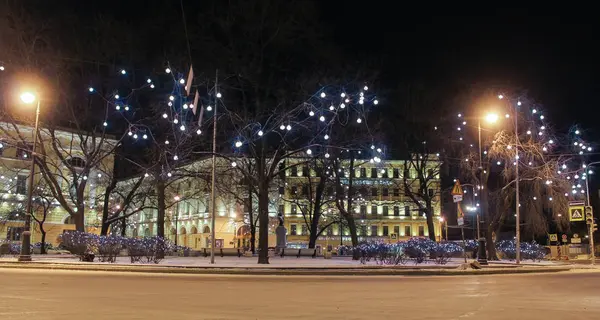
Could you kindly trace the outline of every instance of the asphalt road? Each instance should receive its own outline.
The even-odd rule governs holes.
[[[237,276],[140,274],[100,272],[0,269],[0,319],[268,319],[545,319],[600,319],[600,272],[575,272],[548,274],[433,277],[378,277]]]

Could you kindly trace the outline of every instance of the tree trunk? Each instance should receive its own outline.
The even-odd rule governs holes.
[[[122,237],[125,237],[126,235],[126,219],[127,218],[123,217],[120,222],[121,222],[121,228],[120,232]]]
[[[430,201],[427,201],[426,206],[426,216],[428,231],[429,239],[433,241],[437,241],[435,233],[435,229],[433,219],[433,209]]]
[[[109,212],[110,208],[109,209],[110,201],[110,195],[112,192],[116,187],[116,178],[115,180],[114,177],[111,180],[111,184],[107,187],[104,194],[103,205],[101,224],[101,228],[100,235],[102,236],[106,236],[110,225],[111,224],[107,222],[109,216]]]
[[[72,217],[75,223],[76,230],[81,232],[85,232],[84,215],[83,210],[78,210],[78,212],[72,215]]]
[[[317,239],[319,234],[318,225],[319,225],[320,213],[314,215],[311,224],[309,239],[308,248],[311,249],[315,248]]]
[[[482,217],[487,227],[484,229],[485,233],[487,256],[489,260],[497,260],[497,258],[493,236],[494,229],[491,222],[491,216],[489,212],[489,192],[487,188],[487,176],[483,176],[482,181],[484,188],[480,190],[481,198],[480,211],[481,209]]]
[[[357,230],[355,222],[355,220],[352,214],[348,214],[346,220],[347,220],[350,233],[351,237],[352,246],[357,249],[358,243],[359,245],[358,240]],[[357,250],[353,250],[353,260],[359,260],[360,258],[360,254]]]
[[[254,254],[256,253],[255,243],[256,241],[256,228],[254,220],[253,208],[252,193],[252,188],[250,184],[250,179],[246,179],[248,180],[248,200],[247,198],[248,206],[247,204],[249,214],[250,232],[250,249],[253,255]]]
[[[164,232],[165,224],[165,214],[166,210],[165,203],[165,186],[164,181],[160,179],[157,179],[155,188],[157,196],[157,206],[158,210],[157,215],[157,237],[165,238],[165,230]]]
[[[268,249],[269,221],[268,206],[269,205],[268,190],[268,185],[265,186],[263,182],[259,187],[258,203],[259,215],[259,249],[258,264],[269,264]]]
[[[41,240],[41,244],[40,253],[43,254],[47,254],[46,247],[46,232],[42,226],[40,224]]]

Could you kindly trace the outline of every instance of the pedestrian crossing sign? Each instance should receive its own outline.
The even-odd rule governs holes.
[[[454,195],[458,196],[458,195],[462,196],[463,195],[463,191],[459,180],[456,180],[456,181],[453,187],[451,194]]]
[[[573,222],[574,221],[584,221],[584,206],[578,206],[580,205],[576,206],[570,206],[569,209],[569,220]]]

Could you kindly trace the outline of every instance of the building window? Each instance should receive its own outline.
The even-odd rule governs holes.
[[[278,213],[283,214],[284,214],[284,208],[285,208],[283,204],[282,204],[278,206],[280,207],[279,208]]]
[[[17,241],[21,240],[21,236],[25,229],[24,227],[8,227],[7,230],[7,237],[6,239],[10,241]]]
[[[377,236],[378,228],[376,225],[372,225],[371,228],[371,236]]]
[[[389,196],[389,189],[387,188],[383,188],[382,193],[383,196],[385,197]]]
[[[291,213],[293,214],[297,214],[297,205],[293,204],[291,206]]]
[[[399,235],[400,231],[400,226],[394,226],[394,234]]]
[[[331,226],[329,226],[326,230],[326,235],[328,236],[332,236],[333,234],[333,230]]]
[[[303,224],[301,227],[301,235],[307,235],[308,233],[307,229],[307,225]]]
[[[294,177],[298,175],[297,168],[296,166],[295,166],[291,168],[291,176],[295,176]]]
[[[361,205],[360,208],[360,213],[361,217],[365,217],[367,212],[367,206],[365,205]]]
[[[410,186],[406,186],[404,189],[404,196],[409,197],[411,193],[411,191]]]
[[[428,174],[427,178],[429,179],[433,179],[434,177],[434,173],[433,169],[428,169],[427,172],[427,176]]]
[[[308,194],[308,187],[307,185],[303,185],[301,191],[302,189],[302,194],[303,196],[307,196]]]
[[[372,188],[371,190],[371,194],[373,197],[377,197],[378,194],[377,189],[378,188]]]
[[[405,216],[410,216],[410,206],[405,206],[404,208],[404,212]]]
[[[210,197],[209,199],[207,195],[205,209],[205,213],[208,213],[209,212],[210,204]]]
[[[377,169],[375,168],[371,168],[371,178],[377,178]]]
[[[27,194],[27,180],[28,176],[26,175],[19,174],[17,177],[16,184],[16,190],[15,190],[17,194],[21,194],[23,195]]]
[[[308,208],[307,205],[300,205],[300,213],[304,214],[308,214],[308,210],[307,212]]]
[[[279,178],[283,180],[285,179],[285,165],[284,163],[280,163],[279,166]]]
[[[393,171],[393,178],[399,178],[399,170],[398,168],[394,168]]]
[[[280,195],[284,195],[284,192],[285,188],[283,187],[279,187],[278,190]]]
[[[398,188],[394,188],[393,191],[393,196],[395,197],[399,197],[400,195],[400,189]]]
[[[387,205],[385,206],[383,206],[383,214],[384,216],[388,216],[389,215],[389,211],[387,210],[389,210]]]
[[[435,189],[429,188],[428,191],[428,196],[431,198],[433,198],[435,193],[434,190]]]
[[[23,144],[19,144],[17,147],[16,156],[17,158],[22,159],[29,159],[31,156],[32,145],[26,144],[28,145]]]
[[[388,178],[388,171],[387,169],[383,169],[382,172],[382,177],[384,178]]]
[[[376,215],[378,210],[376,205],[372,205],[371,212],[372,215]]]
[[[383,226],[383,236],[389,236],[389,227],[387,226]]]
[[[291,188],[291,192],[292,196],[296,195],[297,193],[297,188],[296,186],[292,186]]]
[[[291,224],[290,227],[290,235],[297,235],[297,225],[295,224]]]
[[[418,233],[420,237],[425,236],[425,233],[424,226],[419,226],[418,229]]]
[[[367,236],[367,227],[364,225],[360,225],[359,227],[358,225],[357,234],[360,230],[360,235]]]
[[[399,216],[400,214],[400,207],[398,206],[394,206],[394,216]]]
[[[411,227],[412,226],[408,225],[406,226],[405,227],[405,236],[410,237],[411,235]]]
[[[303,166],[302,169],[302,175],[306,177],[309,176],[309,170],[307,166]]]
[[[410,179],[409,171],[410,170],[405,168],[403,171],[403,177],[407,179]]]
[[[359,177],[366,178],[366,168],[360,168],[360,173]]]

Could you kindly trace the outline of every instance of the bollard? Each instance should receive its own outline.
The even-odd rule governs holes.
[[[483,238],[479,238],[478,254],[478,258],[477,261],[482,265],[488,265],[487,255],[486,248],[486,242],[485,238],[481,237]]]

